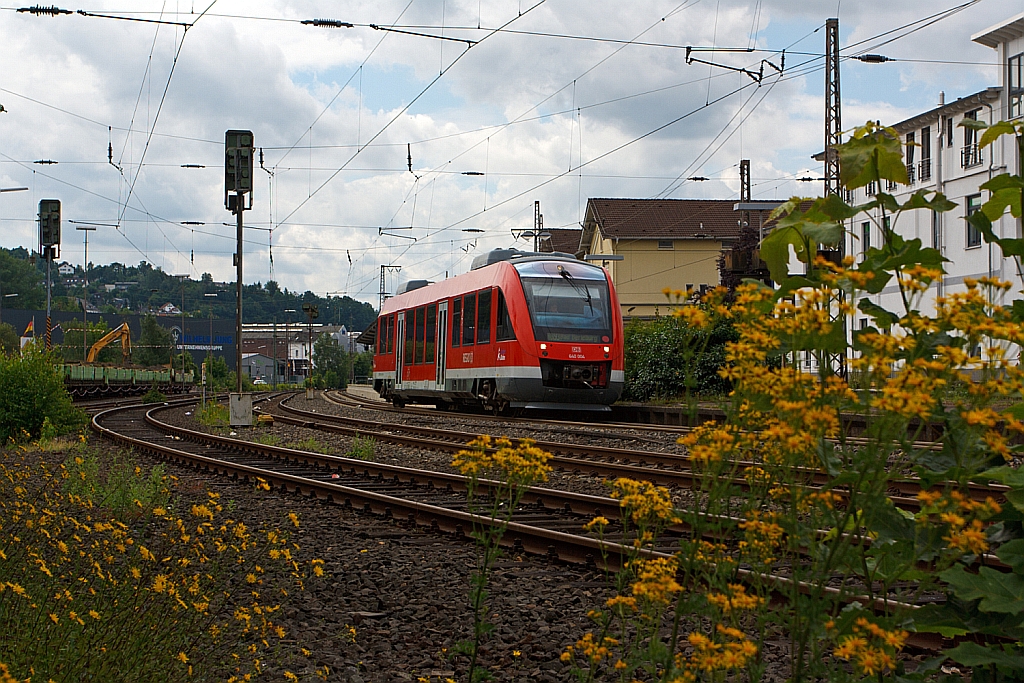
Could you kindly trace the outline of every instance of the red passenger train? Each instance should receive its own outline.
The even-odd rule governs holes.
[[[604,410],[620,396],[624,380],[623,323],[615,291],[605,270],[561,254],[524,253],[517,250],[496,250],[476,258],[469,272],[432,285],[422,281],[410,281],[400,293],[386,301],[377,320],[373,379],[378,394],[400,407],[408,403],[434,404],[443,410],[480,404],[496,413],[526,408]]]

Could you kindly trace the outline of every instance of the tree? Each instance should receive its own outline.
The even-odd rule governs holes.
[[[70,321],[62,324],[65,334],[61,350],[64,361],[75,361],[84,360],[83,352],[82,327],[82,321]],[[109,332],[109,328],[106,322],[102,320],[96,323],[89,322],[86,334],[88,338],[86,344],[90,347],[94,344],[103,336]],[[97,362],[118,362],[122,356],[120,348],[111,345],[101,350],[97,358]]]
[[[348,355],[334,337],[325,333],[320,336],[313,345],[313,362],[316,373],[329,388],[344,388],[347,384],[349,369]]]
[[[4,301],[6,307],[22,309],[37,309],[45,305],[45,291],[40,272],[29,262],[27,253],[24,249],[16,250],[9,250],[0,248],[0,285],[3,289],[2,294],[17,294],[17,297],[10,297]]]
[[[9,323],[4,323],[0,325],[0,355],[14,355],[20,348],[20,342],[18,334]]]
[[[171,361],[172,347],[172,338],[170,332],[159,325],[155,317],[150,314],[144,317],[141,324],[141,334],[137,344],[135,345],[134,360],[139,364],[147,366],[166,365]]]

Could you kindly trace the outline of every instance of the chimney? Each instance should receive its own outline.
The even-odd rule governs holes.
[[[938,105],[942,107],[945,103],[945,95],[944,91],[940,91]]]

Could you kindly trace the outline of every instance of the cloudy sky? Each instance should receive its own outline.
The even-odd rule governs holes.
[[[527,246],[517,229],[532,227],[534,202],[540,200],[546,228],[578,226],[588,197],[737,197],[739,159],[750,158],[755,198],[818,194],[821,184],[794,180],[822,173],[810,156],[822,148],[824,21],[838,15],[844,56],[875,52],[898,60],[883,64],[841,63],[844,128],[871,118],[891,123],[934,106],[942,89],[948,101],[998,83],[994,51],[971,42],[970,35],[1020,12],[1019,0],[974,0],[955,13],[956,0],[852,1],[746,0],[404,0],[292,2],[258,0],[97,2],[60,8],[90,13],[42,16],[0,7],[0,162],[0,188],[27,186],[29,191],[0,193],[0,247],[36,247],[35,206],[41,198],[61,198],[64,222],[63,259],[81,264],[84,245],[72,222],[102,224],[90,235],[89,260],[96,263],[149,261],[169,273],[233,280],[234,217],[223,208],[223,143],[225,129],[252,129],[266,170],[257,170],[254,208],[246,213],[245,281],[276,280],[289,289],[346,295],[376,303],[381,263],[401,265],[398,278],[438,279],[466,271],[474,255],[494,247]],[[759,83],[743,72],[686,60],[686,45],[698,59],[764,73]],[[315,18],[349,22],[352,28],[302,24]]]

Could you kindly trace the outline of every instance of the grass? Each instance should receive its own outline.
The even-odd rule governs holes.
[[[314,437],[310,437],[300,441],[292,442],[287,444],[286,447],[298,450],[302,450],[320,453],[323,454],[330,454],[333,450],[328,446],[320,442]]]
[[[155,387],[154,387],[141,397],[141,402],[145,404],[158,403],[166,401],[167,399],[166,395],[161,392]]]
[[[202,425],[209,427],[225,427],[229,425],[230,415],[227,406],[213,402],[208,402],[204,408],[196,412],[196,417]]]
[[[352,443],[345,457],[368,461],[374,459],[376,442],[372,437],[361,437],[357,436],[353,438]]]

